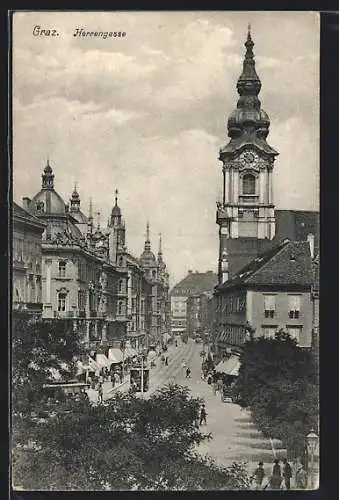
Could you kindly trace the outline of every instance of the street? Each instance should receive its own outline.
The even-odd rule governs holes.
[[[201,367],[202,359],[199,355],[203,344],[197,344],[190,338],[187,344],[181,343],[176,347],[170,344],[167,354],[169,363],[166,367],[158,357],[156,361],[157,365],[150,372],[150,385],[145,397],[149,396],[166,383],[172,382],[189,387],[193,394],[201,397],[205,400],[207,412],[207,424],[203,431],[212,432],[213,440],[200,445],[199,450],[200,454],[207,454],[213,458],[219,463],[226,466],[230,465],[234,462],[247,462],[249,473],[254,470],[259,461],[264,461],[266,474],[270,473],[273,461],[275,457],[279,458],[284,456],[284,450],[278,448],[280,443],[264,438],[251,421],[249,414],[238,405],[228,402],[222,402],[218,393],[215,395],[211,386],[201,379]],[[104,400],[109,399],[116,390],[126,391],[130,387],[127,377],[122,385],[112,389],[111,383],[107,382],[104,385]],[[191,369],[191,379],[185,379],[186,371],[182,366],[184,360]],[[90,397],[93,401],[97,401],[97,392],[91,390]]]

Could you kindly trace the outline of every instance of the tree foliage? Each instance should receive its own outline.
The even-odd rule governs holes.
[[[261,431],[267,436],[277,438],[284,442],[291,456],[302,456],[305,448],[305,437],[311,428],[317,429],[318,423],[318,383],[316,369],[312,355],[308,350],[298,347],[296,341],[282,331],[277,334],[275,339],[266,339],[262,337],[245,343],[241,359],[241,365],[236,387],[239,397],[240,404],[250,410],[253,418]]]
[[[162,388],[148,398],[142,398],[130,393],[117,393],[103,404],[93,405],[84,398],[73,399],[61,394],[53,399],[43,397],[43,384],[50,375],[49,367],[56,367],[65,362],[71,367],[74,353],[79,352],[80,346],[71,326],[65,323],[24,320],[16,324],[13,334],[13,397],[12,440],[12,473],[14,486],[27,489],[78,490],[164,490],[243,489],[249,486],[247,472],[238,464],[228,468],[220,467],[211,460],[200,456],[196,451],[198,444],[205,440],[211,439],[211,435],[202,433],[196,424],[202,401],[191,394],[188,388],[173,384]]]
[[[235,464],[228,468],[220,467],[212,461],[197,454],[195,450],[198,444],[212,436],[202,433],[196,425],[201,400],[192,396],[188,388],[172,384],[163,388],[147,399],[140,398],[131,393],[125,394],[119,392],[111,399],[103,405],[93,406],[85,401],[74,403],[72,411],[64,412],[59,411],[55,416],[43,420],[31,431],[36,447],[35,451],[26,452],[18,450],[15,454],[14,468],[16,481],[26,488],[43,489],[46,485],[43,478],[48,476],[48,487],[52,489],[74,489],[101,490],[105,488],[116,490],[165,490],[242,489],[248,487],[248,477],[245,470],[240,466]],[[30,456],[29,460],[22,459],[28,452]]]

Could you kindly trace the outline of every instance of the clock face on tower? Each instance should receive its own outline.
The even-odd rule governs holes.
[[[243,152],[242,152],[240,156],[239,157],[240,164],[244,167],[254,167],[258,164],[259,158],[257,153],[253,151],[248,150]]]

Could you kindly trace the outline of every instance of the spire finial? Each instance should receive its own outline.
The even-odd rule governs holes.
[[[246,37],[251,38],[251,24],[249,21],[248,26],[248,36]]]
[[[51,166],[49,164],[49,155],[47,155],[47,166]]]
[[[159,236],[159,249],[158,253],[161,254],[162,254],[162,234],[160,231]]]
[[[77,189],[77,183],[78,182],[74,181],[74,191],[78,190]]]
[[[89,215],[88,219],[92,221],[93,221],[93,214],[92,209],[93,211],[92,203],[92,199],[90,196],[89,203]]]
[[[146,227],[146,241],[149,241],[150,239],[150,227],[149,220],[147,220]]]
[[[97,229],[100,230],[100,211],[99,211],[95,214],[97,214]]]
[[[115,206],[117,206],[118,198],[118,196],[119,192],[117,188],[115,191]]]

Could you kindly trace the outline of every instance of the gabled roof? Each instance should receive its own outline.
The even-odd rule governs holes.
[[[19,206],[16,202],[13,201],[13,214],[14,224],[16,220],[18,222],[32,226],[33,226],[42,230],[45,228],[45,224],[39,220],[40,219],[36,217],[31,214],[23,208]]]
[[[261,254],[240,270],[229,280],[216,289],[222,290],[237,286],[260,286],[264,285],[279,286],[293,285],[306,286],[311,286],[313,281],[312,268],[312,263],[309,244],[307,241],[296,241],[284,240],[282,243],[267,251]]]
[[[190,271],[187,276],[172,288],[170,295],[179,296],[185,296],[187,297],[191,295],[200,294],[205,291],[208,291],[213,289],[217,283],[217,275],[212,271],[208,271],[204,273],[194,272]]]

